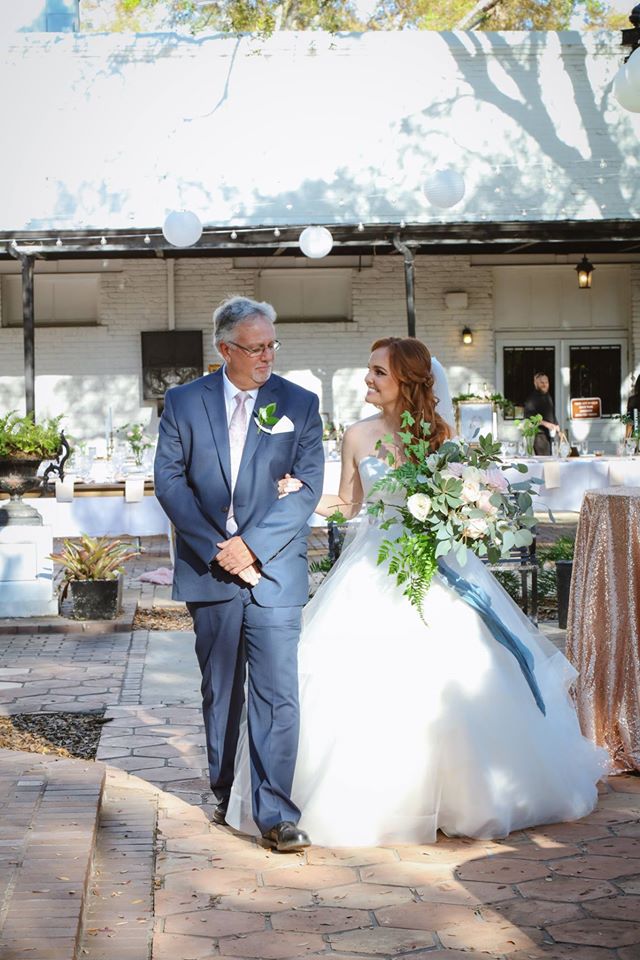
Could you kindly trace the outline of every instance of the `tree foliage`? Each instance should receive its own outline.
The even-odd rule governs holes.
[[[322,30],[332,32],[347,31],[419,29],[440,31],[455,29],[506,30],[565,30],[579,21],[587,29],[601,28],[618,29],[628,26],[627,15],[614,12],[606,0],[378,0],[367,10],[355,0],[81,0],[81,26],[83,30],[136,31],[167,29],[195,33],[215,31],[269,35],[278,30]]]

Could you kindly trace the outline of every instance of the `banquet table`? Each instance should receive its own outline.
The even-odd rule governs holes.
[[[612,488],[586,492],[580,513],[575,548],[567,628],[566,655],[578,672],[575,693],[577,709],[583,734],[608,750],[616,772],[640,769],[640,486],[633,488]]]
[[[551,457],[517,458],[510,462],[523,463],[527,468],[527,473],[521,473],[512,467],[505,473],[511,483],[530,478],[540,478],[544,483],[537,487],[538,495],[533,508],[538,511],[579,512],[584,494],[588,490],[616,486],[640,486],[640,457],[606,457],[584,456],[585,457],[560,459]],[[340,460],[326,460],[323,493],[337,493],[340,474]]]
[[[640,457],[606,457],[584,456],[578,458],[559,459],[551,457],[519,458],[513,462],[523,463],[527,468],[527,474],[521,474],[515,469],[508,470],[506,475],[510,482],[531,478],[540,478],[543,482],[538,488],[534,508],[538,512],[547,508],[553,512],[579,512],[586,491],[621,486],[640,486]]]
[[[154,494],[153,482],[145,481],[141,497],[129,503],[125,496],[125,481],[108,483],[75,483],[73,499],[67,502],[60,502],[53,496],[25,496],[24,502],[36,508],[42,516],[44,524],[50,526],[54,537],[76,537],[83,533],[93,536],[113,536],[124,535],[141,537],[169,534],[169,522]]]

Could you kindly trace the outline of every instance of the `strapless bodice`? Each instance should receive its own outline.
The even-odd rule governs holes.
[[[405,501],[401,491],[393,493],[388,490],[378,490],[372,493],[374,485],[388,473],[390,468],[386,462],[374,456],[366,456],[359,461],[359,473],[363,489],[365,500],[380,500],[393,505],[400,505]]]

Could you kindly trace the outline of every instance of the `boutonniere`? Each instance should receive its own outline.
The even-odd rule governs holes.
[[[278,423],[280,418],[276,416],[276,403],[274,402],[259,408],[257,414],[254,418],[259,431],[267,433],[271,433],[274,426]]]

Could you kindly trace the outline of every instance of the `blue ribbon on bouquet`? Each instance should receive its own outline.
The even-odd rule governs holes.
[[[455,572],[440,558],[438,562],[438,570],[447,582],[469,606],[476,610],[498,643],[502,644],[515,657],[528,684],[537,705],[543,714],[546,715],[546,708],[534,672],[534,662],[532,654],[526,646],[493,612],[490,599],[484,590],[466,580]]]

